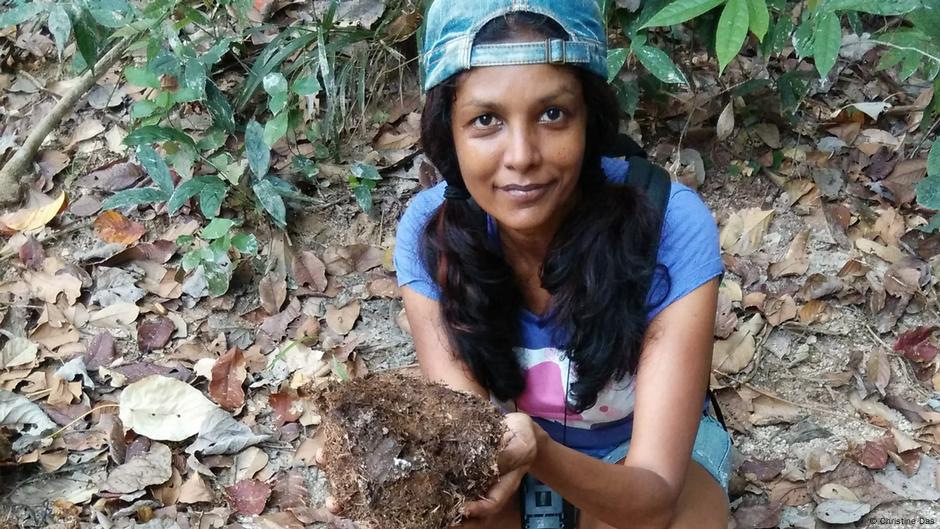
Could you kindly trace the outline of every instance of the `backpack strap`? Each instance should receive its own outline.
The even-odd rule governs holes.
[[[646,158],[646,154],[640,148],[640,153],[628,157],[629,165],[629,178],[628,183],[644,191],[651,204],[660,214],[660,231],[663,226],[670,196],[671,186],[671,177],[665,169],[651,162]],[[717,419],[727,431],[727,426],[722,412],[714,391],[709,386],[707,394],[714,410]],[[631,142],[639,150],[634,141],[625,135],[619,135],[617,145],[621,146],[623,150],[637,152],[630,146]],[[651,255],[655,265],[655,260],[658,254],[659,237]]]

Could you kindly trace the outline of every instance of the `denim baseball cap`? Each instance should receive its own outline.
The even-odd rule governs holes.
[[[606,35],[598,0],[435,0],[428,10],[425,22],[425,33],[421,59],[424,92],[429,90],[454,75],[473,67],[530,64],[569,64],[581,67],[602,77],[607,77],[607,52]],[[558,23],[568,33],[568,40],[551,39],[535,42],[515,42],[473,45],[477,33],[489,22],[499,17],[516,12],[525,12],[542,15]]]

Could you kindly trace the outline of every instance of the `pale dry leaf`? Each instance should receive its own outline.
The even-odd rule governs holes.
[[[212,455],[229,454],[239,452],[248,447],[267,440],[269,436],[254,434],[248,426],[236,420],[231,414],[220,408],[213,406],[203,422],[197,426],[199,434],[195,441],[185,449],[187,453],[194,454],[198,452],[204,455]]]
[[[35,192],[30,192],[28,204],[23,208],[0,216],[0,232],[4,231],[8,233],[33,230],[43,227],[53,219],[64,206],[66,197],[65,192],[61,192],[55,199],[50,198]]]
[[[802,275],[806,273],[809,267],[809,258],[806,251],[810,233],[809,230],[804,230],[796,235],[790,245],[782,261],[770,265],[768,271],[771,278],[775,279],[781,277],[795,275]]]
[[[151,444],[150,450],[145,454],[134,457],[111,471],[107,479],[102,485],[101,490],[122,494],[133,493],[151,485],[158,485],[164,483],[172,477],[171,464],[172,455],[170,449],[164,444],[155,442]]]
[[[845,486],[837,483],[829,483],[822,486],[817,492],[823,499],[837,499],[856,502],[860,500],[857,495]]]
[[[37,441],[46,433],[54,429],[56,425],[39,406],[22,396],[0,388],[0,427],[6,427],[16,429],[22,436],[12,443],[12,448],[16,451],[26,450],[33,442]]]
[[[814,512],[817,518],[824,522],[832,524],[846,524],[856,522],[871,511],[872,506],[864,503],[835,499],[824,501],[818,504]]]
[[[778,398],[762,394],[751,400],[752,412],[749,418],[751,423],[757,426],[764,426],[774,424],[789,423],[793,423],[797,422],[805,416],[801,409],[797,406]]]
[[[278,313],[286,298],[287,292],[286,278],[275,273],[269,273],[262,278],[259,284],[259,295],[262,306],[267,313],[272,315]]]
[[[940,500],[940,487],[937,482],[938,464],[937,460],[926,455],[922,458],[920,466],[914,476],[908,477],[893,464],[889,465],[882,472],[872,473],[875,481],[902,498],[910,500],[927,501],[935,502]]]
[[[344,336],[350,332],[354,326],[360,314],[361,307],[359,301],[356,300],[339,309],[332,305],[328,305],[325,316],[328,327],[334,332],[342,336]]]
[[[733,332],[737,324],[738,318],[734,312],[732,302],[723,291],[719,291],[714,330],[714,336],[723,339],[727,339]]]
[[[7,335],[8,339],[0,351],[0,369],[4,369],[31,364],[35,361],[39,350],[38,345],[27,338],[22,336],[11,335],[5,331],[0,330],[0,333]]]
[[[922,448],[921,444],[915,440],[909,435],[902,431],[892,427],[891,432],[897,448],[897,453],[901,454]]]
[[[88,140],[102,133],[106,130],[102,123],[98,119],[91,118],[83,121],[74,129],[70,138],[65,148],[70,150],[77,143]]]
[[[39,168],[39,173],[47,179],[51,179],[69,165],[70,157],[61,151],[55,150],[43,150],[38,153],[36,162]]]
[[[744,256],[752,254],[759,249],[773,217],[774,210],[762,210],[758,208],[750,208],[732,214],[726,222],[720,233],[720,240],[722,249],[734,255]]]
[[[217,407],[198,390],[187,384],[176,379],[160,375],[152,375],[128,385],[123,391],[119,401],[119,416],[126,429],[130,429],[153,440],[181,441],[200,432],[200,427],[205,420]]]
[[[211,490],[207,486],[201,476],[198,472],[193,472],[188,479],[184,482],[180,488],[180,492],[178,502],[184,504],[191,504],[205,502],[213,502],[215,498]]]
[[[856,248],[865,253],[874,254],[889,263],[896,263],[900,261],[904,258],[904,254],[896,247],[882,245],[863,237],[859,237],[855,241]]]
[[[753,126],[753,129],[756,133],[767,146],[773,149],[778,149],[782,147],[779,129],[775,124],[769,123],[761,123]]]
[[[101,310],[89,313],[89,319],[88,323],[93,326],[101,328],[112,328],[119,329],[128,327],[136,320],[140,313],[140,309],[135,303],[114,303]]]
[[[716,129],[718,140],[723,141],[730,137],[735,127],[735,118],[734,114],[733,101],[725,106],[718,119]]]
[[[234,466],[235,482],[253,478],[257,473],[267,465],[269,458],[267,454],[262,450],[256,447],[249,447],[236,455],[234,459]]]

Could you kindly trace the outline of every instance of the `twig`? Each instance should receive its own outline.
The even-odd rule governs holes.
[[[792,323],[785,323],[779,326],[781,328],[787,330],[798,332],[807,332],[813,334],[818,334],[830,336],[846,336],[847,332],[834,331],[813,326],[810,326]]]
[[[96,407],[80,415],[64,426],[55,432],[45,437],[45,439],[50,439],[54,438],[79,421],[91,414],[102,409],[119,407],[119,404],[105,404]]]
[[[43,117],[26,139],[21,147],[0,170],[0,206],[12,205],[20,200],[23,173],[27,171],[41,144],[48,134],[57,127],[66,114],[71,111],[80,98],[92,87],[100,76],[107,71],[120,58],[127,47],[136,39],[139,33],[122,38],[102,57],[97,62],[94,67],[80,76],[77,83],[56,103],[48,114]]]

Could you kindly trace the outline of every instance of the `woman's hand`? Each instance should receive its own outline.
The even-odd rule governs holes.
[[[466,503],[461,510],[467,518],[488,518],[501,512],[509,501],[514,501],[521,481],[535,460],[537,453],[536,425],[529,416],[523,413],[509,413],[503,419],[508,429],[503,439],[503,447],[498,456],[499,480],[481,499]]]

